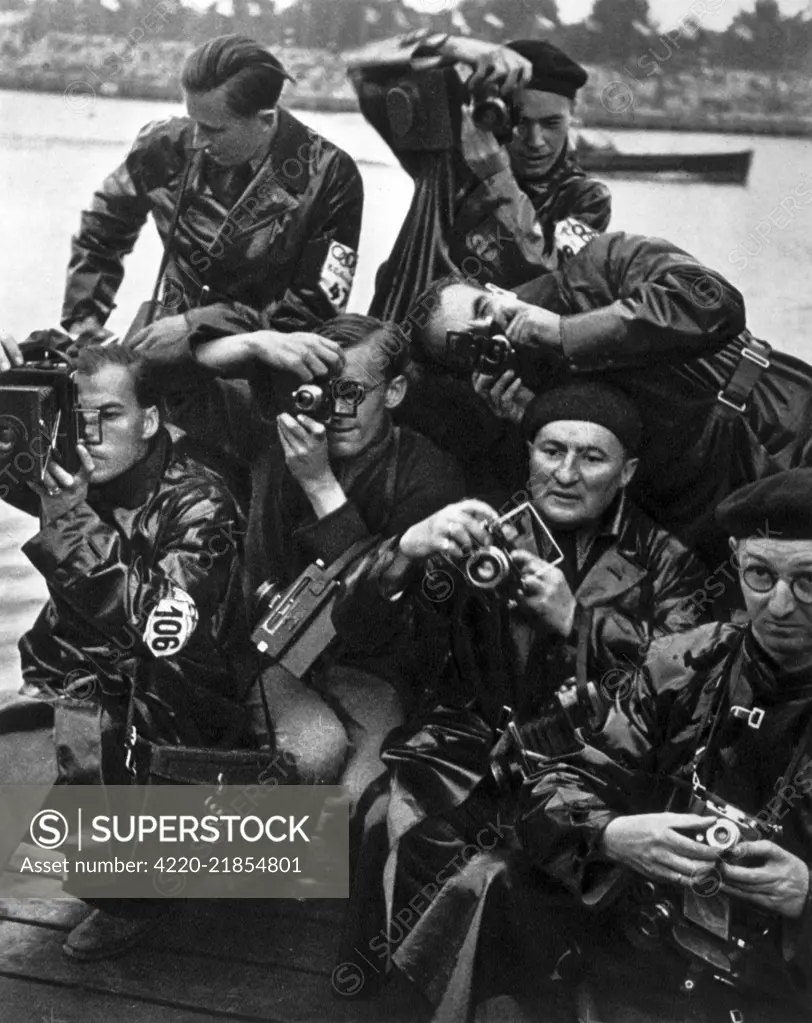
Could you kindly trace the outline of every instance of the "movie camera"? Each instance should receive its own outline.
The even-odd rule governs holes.
[[[521,575],[511,558],[511,552],[522,546],[522,541],[535,541],[540,555],[551,564],[556,565],[563,559],[563,554],[546,525],[530,502],[526,502],[486,526],[490,543],[476,549],[465,558],[462,567],[466,580],[473,586],[480,589],[489,590],[512,584],[516,586],[520,583]]]
[[[42,481],[52,459],[70,473],[75,473],[81,466],[76,445],[81,440],[94,444],[101,443],[101,421],[98,411],[80,409],[72,361],[67,352],[75,342],[57,330],[35,331],[19,346],[25,362],[0,375],[0,496],[6,496],[11,490],[24,491],[28,483]]]
[[[356,418],[358,406],[363,402],[365,395],[363,386],[357,382],[338,377],[301,385],[292,394],[293,415],[303,414],[316,421],[326,423],[336,419]]]

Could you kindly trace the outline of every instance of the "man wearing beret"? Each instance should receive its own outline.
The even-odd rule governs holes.
[[[534,392],[575,379],[599,379],[626,391],[641,412],[646,440],[631,495],[648,515],[698,551],[712,570],[726,560],[726,539],[712,518],[715,508],[729,493],[749,482],[795,466],[812,464],[812,367],[756,338],[746,330],[743,296],[723,276],[667,240],[615,232],[597,236],[556,271],[523,286],[515,293],[490,293],[475,282],[450,278],[438,282],[416,301],[408,317],[416,358],[422,354],[427,370],[402,411],[402,419],[457,456],[467,474],[483,475],[485,466],[513,487],[520,478],[521,460],[506,458],[507,441],[485,414],[467,382],[449,388],[448,332],[468,331],[503,334],[517,352],[518,374],[504,375],[496,388],[492,377],[474,381],[480,395],[492,399],[491,410],[507,417],[527,406]]]
[[[537,276],[545,267],[555,266],[557,249],[577,250],[594,234],[605,230],[611,217],[611,197],[607,186],[583,173],[569,145],[569,134],[576,93],[587,82],[588,73],[557,46],[542,40],[519,40],[503,46],[464,37],[422,34],[403,51],[422,67],[453,62],[474,69],[464,88],[474,111],[485,98],[503,97],[506,106],[504,130],[489,131],[463,104],[455,157],[453,212],[446,239],[448,261],[443,273],[455,267],[474,279],[511,287]],[[364,116],[393,148],[407,171],[418,178],[426,163],[415,151],[400,151],[384,103],[386,91],[399,83],[397,77],[381,78],[380,70],[361,66],[352,75]]]
[[[590,941],[583,960],[590,965],[581,986],[581,999],[600,1020],[729,1020],[799,1022],[812,1013],[812,908],[809,883],[812,860],[812,468],[796,468],[751,484],[730,495],[718,508],[718,521],[728,534],[749,618],[747,626],[707,625],[653,645],[627,696],[612,707],[604,728],[573,753],[547,761],[526,783],[517,834],[535,862],[591,914]]]
[[[638,412],[622,392],[602,384],[577,383],[546,393],[526,419],[529,466],[528,493],[513,494],[513,502],[531,501],[542,522],[512,540],[513,583],[500,588],[476,589],[463,574],[467,557],[493,542],[488,529],[499,513],[483,501],[467,500],[441,510],[382,547],[369,564],[367,582],[364,628],[379,633],[372,624],[387,606],[408,615],[411,603],[420,602],[446,621],[448,658],[442,681],[413,735],[393,737],[382,754],[390,769],[389,837],[396,845],[388,870],[398,872],[393,893],[393,909],[400,913],[430,880],[438,889],[437,875],[497,812],[509,813],[510,799],[500,805],[490,787],[487,764],[502,706],[510,705],[527,744],[545,756],[571,748],[575,742],[559,701],[577,693],[590,694],[572,715],[595,727],[613,698],[626,687],[654,637],[670,637],[691,625],[685,603],[705,574],[702,564],[680,543],[637,510],[623,495],[636,469],[641,430]],[[473,998],[473,971],[480,923],[467,913],[468,875],[461,873],[458,887],[452,876],[465,864],[463,859],[440,880],[451,879],[436,912],[424,912],[403,943],[391,949],[397,967],[439,1006],[442,1019],[466,1019],[459,998]],[[361,859],[356,906],[366,864],[373,859],[374,831],[370,829]],[[355,934],[349,945],[360,950],[364,942]],[[461,897],[459,915],[447,907]],[[484,988],[496,979],[479,976]]]

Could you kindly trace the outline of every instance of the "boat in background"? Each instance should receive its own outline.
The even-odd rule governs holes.
[[[603,134],[579,130],[575,135],[575,150],[579,164],[586,171],[599,174],[615,174],[619,176],[671,176],[679,179],[692,178],[714,183],[746,185],[754,151],[687,153],[631,153],[618,150],[613,141]]]

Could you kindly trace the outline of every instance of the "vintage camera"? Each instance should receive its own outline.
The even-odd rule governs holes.
[[[529,502],[525,502],[486,527],[491,542],[473,551],[463,562],[462,569],[467,581],[476,588],[488,590],[519,583],[520,575],[510,556],[511,552],[522,545],[522,541],[534,540],[541,556],[555,566],[563,559],[563,554],[533,505]]]
[[[704,816],[712,816],[719,819],[704,832],[692,832],[697,841],[706,842],[710,848],[717,850],[721,855],[733,849],[740,840],[751,841],[766,838],[775,841],[782,833],[781,826],[761,821],[751,816],[723,800],[703,790],[701,795],[694,793],[688,812]]]
[[[510,369],[521,373],[517,353],[506,337],[502,334],[473,331],[447,331],[446,336],[446,349],[449,361],[457,369],[469,373],[474,371],[488,375],[499,376]]]
[[[14,367],[0,376],[0,498],[12,491],[25,491],[28,482],[41,482],[52,458],[71,474],[80,468],[76,442],[85,438],[89,443],[101,443],[101,427],[99,413],[79,409],[72,362],[66,351],[73,345],[73,340],[55,329],[33,332],[20,346],[25,361],[22,366]]]
[[[513,130],[513,119],[511,110],[507,103],[495,91],[475,98],[472,114],[473,121],[480,129],[490,132],[500,141],[506,141],[511,138]]]
[[[302,385],[292,393],[293,414],[303,414],[319,422],[326,423],[334,419],[356,418],[357,410],[364,397],[363,391],[356,382],[337,378],[332,378]]]
[[[289,587],[281,587],[273,582],[267,582],[258,588],[254,597],[254,619],[257,623],[250,637],[256,648],[271,661],[280,663],[297,678],[302,678],[337,636],[331,615],[342,583],[342,576],[379,541],[374,537],[354,544],[328,567],[320,560],[307,567]]]

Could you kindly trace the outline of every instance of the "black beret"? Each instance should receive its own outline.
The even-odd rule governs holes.
[[[633,402],[621,391],[606,384],[595,382],[576,382],[546,391],[535,397],[528,407],[523,417],[522,426],[525,439],[532,443],[540,429],[549,423],[565,420],[590,422],[604,427],[614,434],[628,452],[634,453],[639,445],[642,428],[639,414]]]
[[[558,94],[570,99],[574,98],[577,91],[586,83],[588,76],[586,70],[555,45],[542,40],[516,40],[507,46],[530,61],[533,67],[533,75],[526,88]]]
[[[734,538],[756,537],[792,540],[812,540],[812,468],[796,468],[769,476],[738,489],[719,504],[716,511],[718,525]]]

